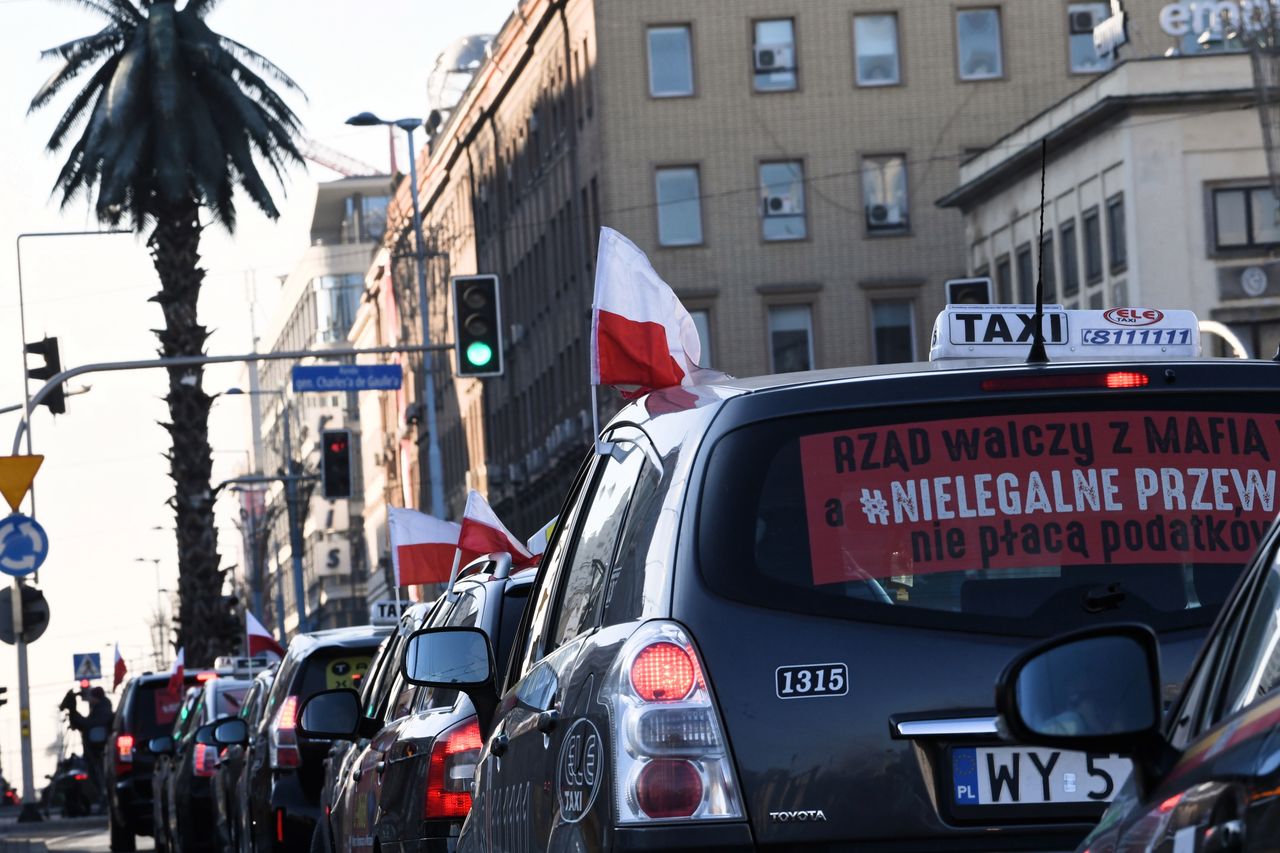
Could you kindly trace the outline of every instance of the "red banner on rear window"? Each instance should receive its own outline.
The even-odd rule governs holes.
[[[1118,563],[1242,563],[1248,560],[1275,516],[1276,459],[1280,459],[1280,421],[1272,416],[1235,413],[1097,412],[979,418],[877,427],[806,436],[800,442],[814,584],[940,571]]]

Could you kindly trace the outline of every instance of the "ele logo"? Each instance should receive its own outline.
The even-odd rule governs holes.
[[[1164,313],[1156,309],[1128,308],[1115,308],[1105,311],[1103,315],[1104,319],[1111,323],[1123,326],[1136,327],[1152,325],[1161,321],[1164,317]]]

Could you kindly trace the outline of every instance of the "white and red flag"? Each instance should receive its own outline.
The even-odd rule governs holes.
[[[595,282],[592,325],[591,380],[594,385],[614,385],[626,396],[637,396],[650,390],[686,384],[701,358],[701,345],[693,319],[667,283],[660,278],[643,252],[619,232],[607,227],[601,227]]]
[[[469,493],[463,517],[458,544],[462,554],[459,566],[464,565],[479,556],[493,552],[506,552],[511,555],[513,564],[517,568],[532,565],[536,562],[534,555],[515,537],[509,532],[482,495],[473,490]]]
[[[285,655],[285,650],[255,616],[246,609],[246,650],[249,657],[255,657],[269,653],[282,660]]]
[[[127,669],[125,662],[120,653],[118,642],[115,644],[114,657],[113,686],[111,690],[117,689],[124,679]]]
[[[450,579],[461,532],[461,525],[410,509],[391,507],[389,511],[388,523],[393,562],[398,586],[431,583],[447,583]]]

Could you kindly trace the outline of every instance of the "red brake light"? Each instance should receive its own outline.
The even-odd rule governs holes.
[[[116,776],[123,775],[131,771],[134,757],[135,743],[135,737],[128,733],[123,733],[116,736],[114,758]]]
[[[483,743],[477,719],[472,718],[443,733],[436,739],[431,752],[424,806],[426,819],[461,819],[466,817],[471,807],[470,785]]]
[[[678,645],[668,642],[658,642],[645,647],[636,657],[632,664],[630,674],[632,685],[639,696],[646,701],[678,701],[688,696],[693,689],[697,679],[697,669],[689,654]]]
[[[648,762],[642,769],[636,783],[636,792],[639,805],[648,816],[656,818],[690,817],[702,802],[703,788],[701,776],[691,762],[685,760],[659,759]]]
[[[212,777],[215,773],[219,761],[217,747],[205,744],[196,744],[193,759],[193,774],[198,777]]]
[[[296,695],[289,695],[283,701],[277,719],[276,728],[279,730],[286,730],[291,731],[296,728],[298,699]]]
[[[85,773],[76,773],[73,777],[75,781],[79,781],[80,782],[85,781],[90,777]]]
[[[1177,806],[1183,795],[1181,791],[1168,798],[1161,803],[1158,808],[1159,813],[1166,814],[1171,811]]]
[[[209,671],[204,671],[197,673],[195,677],[197,682],[202,683],[217,679],[219,675],[215,672]]]
[[[298,696],[289,694],[282,702],[270,731],[269,755],[271,767],[275,769],[298,768],[301,764],[301,755],[298,749],[296,728],[298,709]]]
[[[982,391],[1015,391],[1048,390],[1070,388],[1098,388],[1121,389],[1144,387],[1150,383],[1150,378],[1147,374],[1133,371],[1114,371],[1106,373],[1090,373],[1086,374],[1066,373],[1051,373],[1028,376],[998,377],[985,379],[980,384]]]

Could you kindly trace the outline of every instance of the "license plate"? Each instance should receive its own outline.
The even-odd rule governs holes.
[[[1133,768],[1130,761],[1115,755],[1022,747],[958,747],[951,750],[954,803],[959,806],[1004,805],[1110,802]]]

